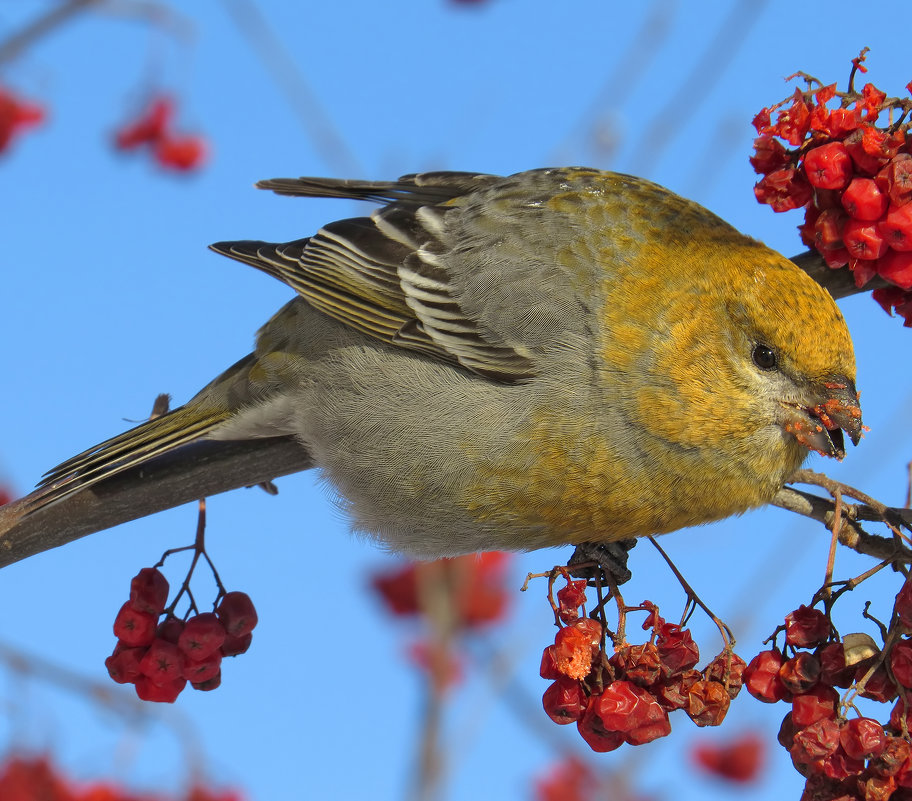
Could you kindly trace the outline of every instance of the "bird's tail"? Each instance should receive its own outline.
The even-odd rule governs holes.
[[[65,461],[45,474],[34,495],[34,501],[28,510],[28,514],[61,500],[117,474],[204,437],[232,415],[231,409],[222,409],[196,402],[192,403],[150,420],[105,441]]]

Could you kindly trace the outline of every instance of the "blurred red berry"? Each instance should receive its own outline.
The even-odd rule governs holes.
[[[0,154],[6,150],[16,135],[42,122],[46,116],[42,107],[29,101],[23,100],[4,87],[0,86]]]
[[[151,99],[138,118],[125,124],[114,133],[114,143],[116,148],[122,150],[131,150],[143,145],[154,145],[164,138],[173,118],[175,105],[172,98],[165,96],[156,96]]]
[[[535,801],[594,801],[598,787],[598,780],[588,765],[576,757],[568,757],[550,768],[549,772],[543,777],[536,779],[535,784]]]
[[[748,732],[722,743],[698,743],[691,754],[697,765],[718,777],[739,783],[746,783],[756,779],[765,761],[766,747],[764,739],[756,733]]]
[[[206,141],[201,135],[191,135],[169,134],[157,141],[154,152],[155,159],[161,166],[178,171],[186,172],[196,169],[202,165],[206,158],[208,149]]]

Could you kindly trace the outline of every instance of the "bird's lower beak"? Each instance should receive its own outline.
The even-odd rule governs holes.
[[[863,434],[864,429],[857,391],[852,380],[840,378],[828,382],[824,385],[826,392],[820,401],[810,406],[794,406],[785,424],[785,430],[794,435],[802,445],[823,455],[841,460],[845,455],[843,431],[848,435],[853,445],[857,445]]]

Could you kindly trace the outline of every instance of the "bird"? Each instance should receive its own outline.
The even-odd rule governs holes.
[[[256,186],[285,196],[354,199],[378,204],[371,214],[330,222],[311,236],[283,243],[246,240],[215,243],[210,249],[263,271],[291,288],[296,295],[259,330],[254,351],[220,374],[184,405],[92,447],[46,473],[32,512],[196,441],[294,436],[306,449],[353,528],[394,551],[424,559],[491,550],[527,550],[583,543],[612,543],[716,521],[768,503],[812,452],[839,459],[845,456],[844,434],[857,445],[863,430],[851,335],[833,297],[795,264],[697,204],[640,177],[582,167],[530,169],[509,176],[445,171],[410,174],[391,181],[291,178],[261,180]]]

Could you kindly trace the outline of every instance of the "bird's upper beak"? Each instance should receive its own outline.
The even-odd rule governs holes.
[[[859,395],[850,379],[839,377],[824,382],[822,386],[823,392],[817,391],[818,398],[810,405],[794,405],[784,424],[785,430],[795,436],[800,444],[825,456],[835,457],[840,460],[845,457],[845,450],[843,432],[848,435],[853,445],[857,445],[863,434],[864,429],[859,401]]]

